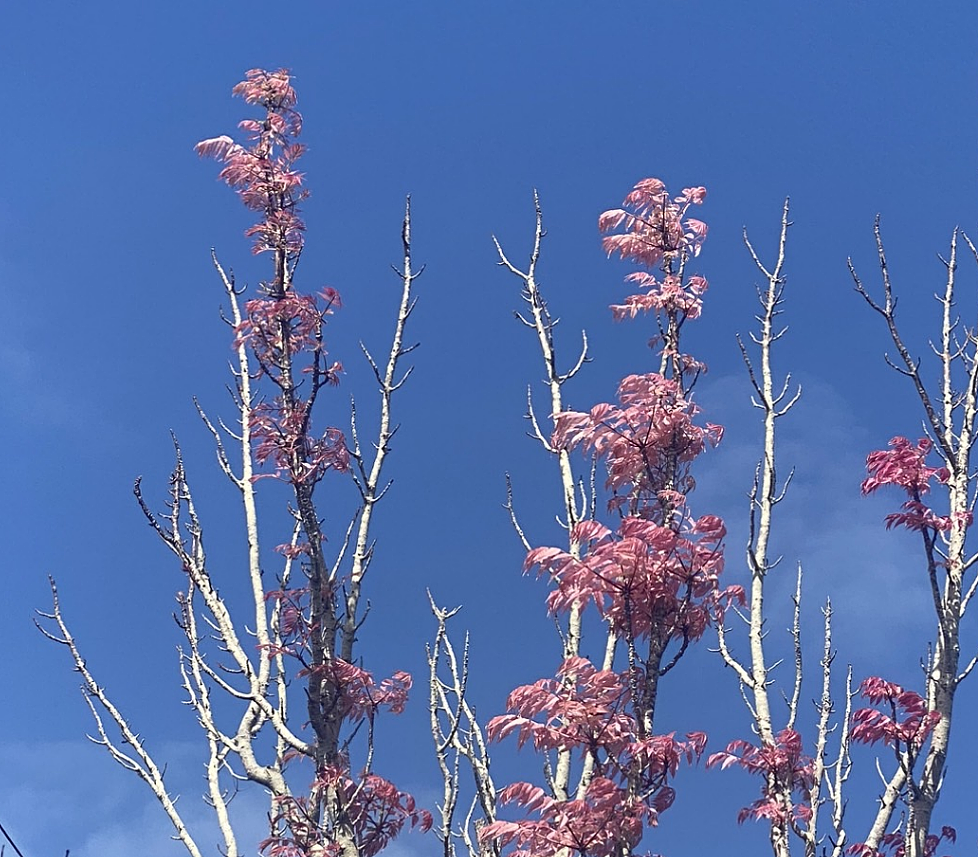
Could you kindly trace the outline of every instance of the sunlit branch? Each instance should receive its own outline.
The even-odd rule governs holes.
[[[380,388],[380,420],[373,458],[369,472],[364,472],[361,490],[363,504],[356,535],[350,576],[346,594],[340,657],[349,662],[353,660],[353,649],[358,623],[358,610],[362,581],[370,560],[370,532],[374,508],[384,495],[386,487],[381,488],[381,477],[386,457],[390,450],[390,442],[398,427],[390,422],[393,395],[409,376],[411,369],[398,378],[399,362],[417,346],[404,346],[404,331],[415,304],[412,292],[414,282],[423,273],[424,267],[416,271],[412,270],[411,219],[411,207],[409,196],[406,201],[402,230],[403,261],[401,269],[395,269],[402,282],[401,297],[387,362],[383,374],[368,355]]]
[[[430,607],[438,625],[434,641],[428,646],[430,726],[443,783],[442,801],[439,809],[441,820],[438,834],[443,846],[444,857],[455,857],[455,839],[461,838],[472,857],[499,857],[499,847],[493,842],[479,843],[478,832],[482,825],[494,822],[496,817],[496,790],[489,768],[489,757],[482,729],[467,698],[468,670],[468,640],[466,636],[461,660],[457,655],[447,630],[447,623],[460,609],[438,608],[429,592]],[[459,764],[463,757],[473,776],[475,794],[465,818],[457,828],[455,815],[460,795]],[[481,810],[481,818],[474,817],[476,806]]]
[[[38,612],[42,619],[55,622],[58,634],[51,633],[41,624],[35,623],[45,637],[66,647],[70,653],[75,669],[82,677],[82,692],[96,725],[98,737],[89,737],[93,742],[104,747],[113,759],[124,768],[134,773],[148,785],[174,827],[175,835],[192,857],[203,856],[176,806],[176,798],[171,796],[165,785],[163,772],[146,749],[140,737],[132,729],[127,720],[110,699],[105,689],[96,682],[77,646],[63,618],[55,580],[49,579],[53,605],[51,613]],[[107,714],[119,732],[121,742],[131,749],[131,755],[123,751],[109,736],[99,711],[100,707]]]

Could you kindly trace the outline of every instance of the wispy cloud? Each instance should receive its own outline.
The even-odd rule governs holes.
[[[62,855],[69,849],[73,857],[169,857],[187,853],[181,843],[172,840],[173,828],[150,792],[136,777],[115,765],[100,749],[85,741],[69,741],[32,745],[16,742],[0,743],[0,770],[4,775],[0,787],[0,819],[27,857],[34,855]],[[198,747],[189,742],[167,744],[158,756],[169,761],[171,788],[183,797],[177,803],[186,823],[204,853],[215,853],[221,839],[211,811],[200,798],[203,782]],[[257,853],[257,845],[267,834],[267,800],[259,789],[239,792],[230,806],[243,853]]]
[[[156,800],[142,782],[113,763],[101,749],[86,741],[66,741],[32,745],[22,742],[0,742],[0,820],[27,857],[61,857],[68,849],[73,857],[176,857],[187,853],[181,842],[173,840],[173,828]],[[212,811],[200,798],[204,785],[199,745],[192,742],[171,742],[162,747],[157,758],[168,763],[168,781],[172,794],[179,794],[178,807],[190,832],[204,854],[218,854],[223,842]],[[245,786],[232,799],[229,807],[241,854],[258,854],[258,844],[268,836],[268,799],[261,788]],[[406,832],[384,852],[389,857],[415,857],[430,852],[430,844]]]

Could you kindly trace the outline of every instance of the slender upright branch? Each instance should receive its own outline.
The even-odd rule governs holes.
[[[53,605],[51,613],[38,613],[44,619],[54,622],[58,633],[51,633],[39,623],[35,623],[45,637],[67,648],[77,671],[82,677],[81,691],[96,723],[97,737],[89,736],[90,740],[104,747],[113,759],[124,768],[136,774],[150,789],[174,827],[175,835],[192,857],[203,857],[176,805],[177,798],[169,793],[164,780],[164,773],[147,750],[141,738],[130,726],[126,718],[112,702],[103,687],[98,684],[89,670],[63,617],[56,582],[49,578]],[[131,749],[125,752],[109,735],[100,712],[106,713],[119,733],[121,743]]]
[[[340,657],[349,662],[353,660],[353,649],[359,621],[359,604],[362,581],[371,560],[371,527],[374,509],[386,490],[381,484],[384,463],[391,449],[390,442],[398,428],[392,424],[391,409],[394,394],[410,376],[413,366],[398,378],[399,362],[418,346],[404,346],[404,329],[417,301],[412,294],[414,281],[423,273],[423,267],[417,271],[412,270],[411,247],[411,206],[409,195],[406,200],[402,230],[403,264],[401,269],[393,268],[401,279],[402,291],[391,346],[383,373],[374,368],[380,395],[380,420],[372,460],[369,465],[358,447],[354,454],[355,469],[363,505],[357,527],[351,571],[347,588]]]

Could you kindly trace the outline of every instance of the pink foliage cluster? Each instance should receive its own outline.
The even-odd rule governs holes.
[[[343,432],[335,427],[328,427],[321,436],[313,436],[309,430],[309,418],[310,402],[297,400],[291,408],[284,407],[279,396],[271,402],[260,403],[252,411],[250,425],[255,443],[255,457],[260,465],[270,461],[275,467],[274,473],[260,474],[253,478],[276,477],[297,484],[318,482],[329,469],[345,472],[349,466],[349,453]]]
[[[235,344],[245,343],[254,350],[263,373],[268,371],[267,367],[277,366],[285,358],[304,352],[311,354],[323,354],[322,329],[328,316],[340,306],[340,298],[335,289],[327,287],[317,296],[299,294],[290,289],[280,297],[249,300],[245,306],[246,317],[236,329],[237,337]],[[331,381],[341,368],[337,363],[331,374]],[[317,298],[324,300],[322,306]]]
[[[398,790],[389,780],[372,773],[366,773],[356,780],[347,775],[347,765],[329,767],[319,776],[315,785],[320,791],[335,794],[339,803],[344,809],[344,820],[352,830],[360,857],[373,857],[386,848],[406,825],[426,831],[432,826],[432,816],[428,811],[417,808],[412,796]],[[323,857],[339,857],[344,853],[339,844],[314,828],[310,821],[313,815],[309,810],[306,798],[290,796],[277,800],[278,816],[272,819],[273,827],[289,832],[271,836],[259,846],[269,857],[307,857],[311,845],[321,845]]]
[[[846,853],[855,857],[906,857],[906,845],[904,833],[897,831],[883,835],[879,849],[873,849],[863,843],[856,843],[846,849]],[[941,828],[941,835],[930,834],[925,837],[923,857],[935,857],[938,846],[944,840],[954,844],[957,835],[955,828],[946,825]]]
[[[785,729],[774,736],[774,741],[757,746],[743,740],[736,740],[730,743],[724,751],[710,755],[706,767],[718,766],[722,770],[734,764],[764,779],[761,798],[739,811],[738,820],[741,824],[747,820],[767,820],[780,827],[808,821],[812,816],[810,792],[813,785],[813,760],[804,754],[801,736],[794,729]]]
[[[643,677],[597,668],[585,658],[574,657],[564,660],[555,678],[516,688],[507,699],[508,713],[494,718],[487,725],[488,734],[494,742],[516,733],[519,748],[529,741],[538,750],[570,750],[592,759],[599,773],[646,796],[658,795],[665,787],[666,779],[675,774],[683,757],[690,761],[701,755],[705,746],[704,733],[690,733],[685,741],[677,741],[673,735],[643,736],[631,706],[631,690]]]
[[[906,437],[895,437],[889,441],[889,450],[876,451],[868,454],[866,465],[870,475],[862,482],[861,489],[864,494],[870,494],[885,485],[896,485],[911,493],[920,495],[930,492],[929,480],[935,476],[942,484],[947,481],[949,474],[945,467],[938,468],[925,465],[925,460],[934,447],[929,438],[920,438],[915,445]]]
[[[327,316],[340,306],[339,294],[329,287],[315,295],[301,294],[292,286],[290,269],[302,248],[304,225],[298,215],[298,203],[309,194],[302,186],[303,176],[293,168],[305,149],[294,141],[302,126],[301,114],[296,110],[296,96],[286,71],[251,70],[233,91],[248,103],[265,108],[263,120],[244,120],[239,126],[248,133],[249,146],[243,146],[226,137],[213,138],[197,144],[197,153],[224,161],[220,177],[236,190],[247,208],[261,212],[262,220],[247,232],[255,237],[255,252],[275,252],[275,277],[262,296],[245,302],[245,317],[236,328],[235,346],[245,344],[253,350],[262,374],[268,376],[279,389],[277,397],[254,408],[250,419],[258,463],[271,462],[276,467],[273,475],[296,484],[315,484],[329,469],[346,470],[349,458],[342,431],[331,427],[318,437],[311,430],[311,412],[317,391],[324,385],[336,384],[343,367],[337,362],[327,365],[322,332]],[[310,389],[305,397],[298,395],[294,361],[303,355],[309,359],[300,372],[310,377]]]
[[[507,699],[508,714],[493,718],[487,725],[488,734],[494,742],[516,732],[519,747],[530,741],[537,750],[606,748],[619,750],[630,742],[634,735],[634,719],[623,709],[628,696],[628,685],[616,671],[597,669],[584,658],[569,658],[563,662],[555,679],[542,679],[533,684],[516,688]]]
[[[898,749],[905,748],[915,752],[921,747],[935,726],[940,720],[940,712],[928,709],[924,699],[914,691],[905,690],[899,685],[874,676],[861,682],[860,693],[875,705],[884,707],[886,712],[873,708],[863,708],[853,713],[851,737],[854,741],[870,744],[880,742]]]
[[[924,699],[914,691],[909,691],[897,684],[878,677],[869,677],[860,684],[860,693],[876,707],[859,709],[852,716],[851,736],[854,741],[869,744],[882,743],[893,748],[899,753],[905,753],[911,773],[919,751],[941,718],[940,712],[928,709]],[[855,843],[847,849],[847,854],[863,857],[881,857],[889,852],[893,857],[905,857],[905,836],[900,830],[883,835],[879,850],[871,848],[864,843]],[[934,857],[939,843],[945,839],[953,843],[957,837],[954,828],[945,825],[940,836],[933,834],[926,836],[924,852],[925,857]]]
[[[291,273],[303,245],[304,225],[299,216],[297,204],[309,194],[302,186],[303,175],[293,167],[305,149],[293,139],[301,133],[302,123],[288,71],[251,70],[232,91],[248,103],[262,107],[266,115],[260,120],[245,119],[239,126],[249,134],[246,147],[225,136],[204,140],[195,147],[201,156],[213,157],[225,163],[219,177],[235,190],[247,208],[262,213],[262,220],[246,232],[255,237],[254,252],[275,252],[275,278],[264,287],[264,294],[245,303],[245,318],[237,325],[235,347],[243,344],[252,349],[260,369],[280,390],[273,400],[254,407],[250,421],[259,463],[269,461],[276,466],[273,475],[296,484],[318,482],[329,469],[346,470],[349,458],[342,431],[330,427],[320,437],[313,434],[310,422],[312,406],[320,387],[337,383],[343,367],[337,361],[327,365],[323,334],[326,319],[341,303],[336,289],[325,288],[317,295],[301,294],[292,284]],[[304,355],[307,359],[300,372],[311,379],[305,397],[298,395],[295,361]]]
[[[552,442],[556,448],[581,450],[603,460],[607,469],[606,487],[613,493],[608,507],[622,515],[615,533],[595,521],[582,522],[572,534],[574,541],[588,548],[580,560],[557,548],[538,548],[530,552],[524,565],[549,574],[556,587],[547,601],[552,613],[593,602],[614,630],[629,641],[645,637],[691,640],[701,637],[711,619],[732,599],[744,602],[741,587],[720,588],[725,527],[721,519],[711,514],[692,519],[687,508],[687,495],[695,486],[690,464],[708,447],[722,440],[722,427],[709,423],[702,427],[694,421],[700,410],[687,396],[679,380],[656,373],[626,376],[618,386],[618,404],[600,403],[587,412],[566,411],[556,415]]]
[[[629,792],[608,778],[596,776],[588,784],[583,798],[563,801],[552,798],[543,789],[527,783],[513,783],[499,793],[499,804],[516,804],[526,811],[537,814],[538,818],[515,822],[499,821],[486,825],[481,834],[483,839],[496,839],[504,845],[513,845],[512,857],[552,857],[577,854],[592,857],[614,857],[621,854],[623,845],[630,851],[638,846],[650,815],[654,820],[654,811],[648,803],[634,799]]]
[[[246,73],[246,78],[231,90],[247,102],[265,108],[265,115],[261,120],[245,119],[238,126],[248,133],[249,146],[243,146],[226,135],[201,141],[195,147],[200,156],[217,158],[225,163],[219,177],[236,190],[246,207],[262,214],[262,219],[246,232],[255,238],[254,253],[285,249],[294,254],[302,249],[305,225],[298,215],[297,204],[309,195],[302,187],[303,174],[295,170],[295,164],[306,148],[293,140],[301,133],[302,117],[295,109],[297,99],[287,70],[267,71],[254,68]]]
[[[594,521],[583,522],[574,529],[574,540],[589,547],[580,560],[563,550],[546,547],[531,550],[525,561],[525,570],[536,567],[539,572],[548,574],[555,586],[548,598],[548,608],[555,614],[592,603],[617,633],[627,640],[656,637],[664,641],[683,638],[695,640],[701,637],[715,612],[720,612],[730,599],[743,600],[741,587],[731,587],[721,592],[718,579],[723,567],[723,541],[726,531],[722,520],[709,514],[689,523],[680,530],[636,516],[622,518],[617,533]]]
[[[776,735],[773,743],[762,743],[759,747],[741,739],[731,742],[725,750],[708,757],[707,766],[725,768],[736,765],[763,778],[762,796],[739,812],[738,821],[765,820],[782,827],[796,827],[812,818],[810,793],[813,785],[813,760],[804,754],[800,735],[792,729],[785,729]],[[852,715],[851,738],[857,742],[872,744],[882,742],[899,750],[909,750],[911,762],[941,716],[928,708],[920,695],[877,677],[864,679],[860,687],[861,693],[875,705],[887,708],[888,712],[872,708],[859,709]],[[878,853],[859,843],[850,847],[847,853],[868,857],[879,857]],[[903,838],[893,834],[892,843]],[[903,854],[902,846],[893,855]]]
[[[888,444],[891,449],[872,452],[868,455],[866,464],[869,474],[861,486],[862,494],[869,494],[887,485],[893,485],[903,489],[910,497],[902,506],[902,511],[889,514],[885,518],[887,529],[900,526],[916,531],[949,531],[955,527],[968,528],[973,522],[973,513],[969,511],[959,512],[946,516],[937,515],[921,498],[930,491],[930,480],[935,479],[941,484],[946,484],[950,475],[947,467],[930,467],[924,462],[933,449],[933,443],[927,438],[921,438],[915,444],[904,437],[895,437]]]
[[[707,233],[707,225],[701,221],[686,216],[690,205],[701,205],[707,195],[704,187],[686,188],[679,196],[671,197],[660,179],[651,178],[640,181],[627,196],[622,207],[604,212],[599,216],[599,230],[605,234],[603,245],[609,256],[617,253],[623,259],[633,260],[648,270],[638,271],[628,275],[625,282],[634,283],[641,291],[626,297],[622,303],[611,306],[614,319],[635,318],[638,313],[659,313],[668,319],[666,326],[660,325],[660,334],[650,337],[650,347],[662,346],[664,355],[676,361],[683,373],[696,373],[704,368],[703,364],[678,350],[678,329],[686,319],[697,319],[702,311],[702,297],[708,287],[707,279],[699,275],[684,277],[685,259],[699,254]],[[660,276],[651,271],[661,267]],[[668,327],[673,335],[665,335]]]
[[[606,211],[599,216],[598,227],[603,234],[622,229],[620,233],[606,235],[602,243],[609,256],[616,253],[624,259],[631,259],[649,268],[654,268],[664,260],[674,258],[684,252],[694,256],[698,254],[707,234],[707,226],[703,221],[686,217],[689,206],[702,204],[706,196],[706,189],[702,187],[686,188],[676,197],[670,197],[664,183],[656,178],[648,178],[638,182],[626,197],[621,208]]]
[[[653,274],[639,271],[626,276],[626,281],[634,282],[640,288],[647,290],[643,293],[627,296],[622,304],[611,306],[614,320],[634,319],[640,312],[675,312],[691,319],[698,318],[702,310],[702,297],[708,286],[707,280],[701,276],[691,276],[684,284],[679,276],[674,274],[666,274],[660,282]]]

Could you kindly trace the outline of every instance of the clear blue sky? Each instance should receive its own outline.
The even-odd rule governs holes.
[[[951,228],[978,220],[978,10],[967,2],[585,2],[405,3],[112,2],[7,4],[0,41],[7,165],[0,189],[0,284],[5,318],[0,347],[0,435],[6,454],[0,533],[5,544],[0,667],[0,820],[30,857],[180,854],[148,793],[82,738],[90,723],[64,654],[33,630],[32,609],[47,606],[46,574],[53,574],[90,665],[170,768],[187,807],[201,783],[192,716],[180,703],[172,612],[181,574],[148,531],[131,496],[132,479],[142,473],[148,497],[163,497],[170,465],[169,428],[180,435],[209,525],[210,551],[221,574],[235,574],[240,545],[191,395],[216,412],[226,406],[227,332],[218,317],[222,294],[208,261],[212,245],[244,281],[263,275],[241,234],[250,217],[191,148],[198,139],[231,132],[246,110],[229,91],[249,67],[292,68],[305,119],[308,245],[301,271],[308,286],[335,285],[347,305],[330,330],[333,353],[349,372],[331,405],[341,422],[350,392],[367,405],[372,387],[355,342],[382,346],[393,319],[402,200],[413,193],[416,260],[427,263],[411,337],[421,341],[415,376],[401,398],[392,495],[381,512],[364,653],[379,673],[406,668],[420,681],[410,712],[383,724],[384,771],[431,805],[439,788],[426,725],[423,646],[432,631],[423,588],[466,608],[459,622],[472,628],[475,695],[484,717],[500,712],[508,689],[553,672],[558,658],[539,586],[520,577],[521,550],[501,507],[508,470],[532,541],[557,544],[557,486],[548,462],[524,436],[525,386],[543,375],[533,341],[510,315],[519,304],[518,282],[495,268],[491,232],[520,260],[532,235],[532,187],[540,190],[548,231],[541,272],[569,360],[586,325],[595,359],[568,395],[579,408],[611,397],[618,377],[650,368],[643,323],[614,327],[606,308],[623,294],[623,266],[603,259],[595,219],[646,175],[710,189],[702,214],[712,230],[697,266],[712,282],[703,320],[689,330],[688,346],[711,366],[697,393],[710,420],[728,425],[727,439],[699,467],[694,509],[728,519],[728,579],[743,582],[742,543],[757,435],[733,335],[751,326],[754,273],[740,240],[746,224],[762,252],[772,252],[783,197],[792,198],[787,341],[778,358],[805,386],[805,398],[786,428],[783,461],[799,471],[777,540],[787,570],[804,561],[812,643],[820,598],[831,593],[838,609],[839,661],[919,687],[917,660],[932,630],[913,537],[882,532],[882,517],[897,498],[859,499],[864,455],[896,434],[916,435],[921,420],[911,390],[883,365],[884,332],[850,288],[848,255],[875,284],[872,221],[881,212],[894,277],[915,346],[937,328],[933,293]],[[760,828],[736,829],[736,809],[755,798],[756,784],[737,774],[699,771],[680,777],[679,798],[647,845],[669,856],[758,853]],[[711,751],[744,734],[744,715],[733,679],[703,647],[666,685],[662,729],[709,731]],[[978,835],[971,799],[978,742],[969,732],[978,696],[970,684],[962,693],[954,750],[937,821],[959,827],[958,853],[971,853]],[[875,794],[871,775],[854,787],[849,810],[858,819]],[[436,853],[436,840],[404,838],[399,854]],[[500,781],[527,764],[500,747]],[[777,641],[786,617],[774,612],[770,634]],[[256,839],[264,810],[254,801]],[[783,605],[789,585],[774,584]]]

